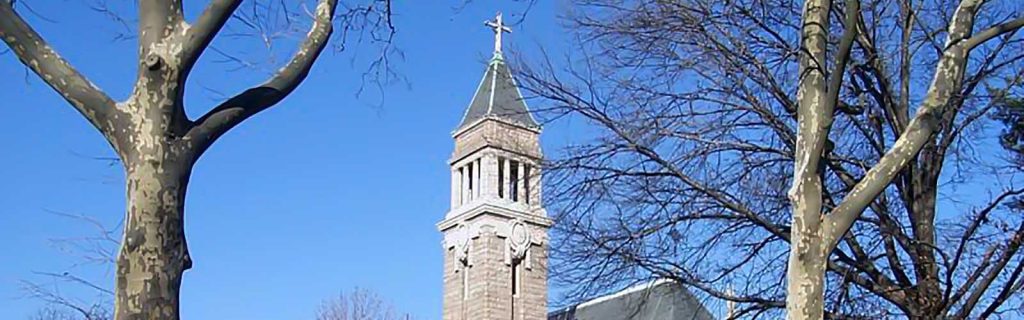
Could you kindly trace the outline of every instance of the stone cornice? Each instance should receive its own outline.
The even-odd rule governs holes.
[[[451,133],[452,138],[456,139],[464,133],[488,121],[494,121],[520,129],[526,130],[534,133],[539,134],[542,132],[542,128],[540,127],[527,126],[503,119],[499,117],[489,115],[481,118],[461,128],[457,129]]]
[[[525,159],[537,165],[542,162],[543,156],[535,156],[494,145],[484,145],[476,149],[466,152],[466,154],[458,158],[452,157],[449,161],[448,165],[454,167],[462,161],[472,156],[495,154],[496,155],[504,153],[518,158],[520,159],[514,159],[521,161]]]
[[[455,226],[461,222],[470,220],[479,216],[488,214],[503,217],[510,219],[519,219],[530,224],[546,228],[550,228],[554,223],[552,219],[546,217],[546,210],[542,208],[535,208],[534,211],[540,214],[529,214],[509,207],[486,202],[479,203],[471,203],[457,209],[446,214],[446,218],[436,225],[439,231],[444,231]]]

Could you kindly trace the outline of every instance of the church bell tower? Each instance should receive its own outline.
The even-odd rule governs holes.
[[[512,31],[503,24],[500,12],[494,20],[485,23],[496,31],[494,54],[460,124],[453,133],[455,149],[449,162],[451,169],[451,208],[437,227],[443,233],[444,273],[443,320],[534,320],[547,319],[547,256],[548,230],[552,224],[541,202],[541,151],[539,143],[540,126],[530,114],[501,52],[501,35]]]

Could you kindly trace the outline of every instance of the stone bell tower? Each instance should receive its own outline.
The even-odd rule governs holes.
[[[444,236],[444,275],[443,320],[534,320],[547,319],[547,256],[548,230],[552,224],[541,203],[540,162],[542,158],[539,142],[540,127],[531,115],[502,56],[500,34],[511,31],[502,22],[500,12],[495,21],[486,23],[496,31],[495,51],[476,92],[458,127],[454,132],[455,148],[450,160],[451,172],[451,209],[437,226]]]

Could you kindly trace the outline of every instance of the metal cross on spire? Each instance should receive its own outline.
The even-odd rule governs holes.
[[[502,51],[502,34],[508,32],[506,33],[511,33],[512,31],[510,28],[503,24],[502,15],[500,11],[496,15],[495,21],[485,21],[485,25],[493,29],[495,33],[495,39],[494,50],[495,54],[500,54]]]

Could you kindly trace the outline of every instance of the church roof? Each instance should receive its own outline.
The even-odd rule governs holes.
[[[530,113],[528,108],[508,67],[505,63],[500,53],[496,53],[488,65],[483,78],[480,83],[477,90],[456,131],[460,130],[484,118],[496,118],[519,125],[534,128],[539,126]]]
[[[548,320],[630,320],[663,319],[710,320],[715,319],[698,299],[681,285],[670,280],[660,279],[648,283],[639,285],[608,295],[600,297],[572,306],[549,313]]]

